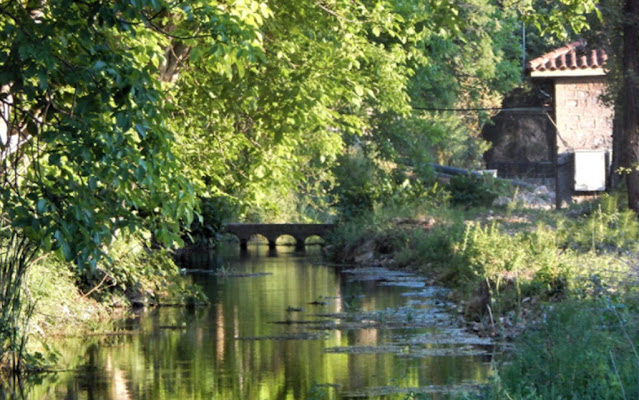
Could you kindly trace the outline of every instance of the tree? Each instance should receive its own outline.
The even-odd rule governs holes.
[[[222,47],[208,51],[194,46],[185,62],[172,94],[174,103],[179,105],[172,120],[180,134],[178,142],[190,166],[188,172],[204,196],[222,196],[239,205],[241,216],[251,218],[251,209],[266,214],[276,199],[286,196],[293,190],[317,199],[323,196],[332,179],[331,168],[344,148],[345,138],[360,136],[369,129],[372,114],[381,110],[393,110],[401,114],[409,109],[406,89],[412,70],[408,65],[409,59],[419,56],[413,49],[419,38],[415,23],[428,16],[408,7],[412,2],[377,1],[347,2],[273,1],[261,3],[258,18],[262,47],[228,52]],[[247,62],[223,68],[216,60],[228,53],[231,59],[240,53]]]
[[[637,97],[639,93],[639,78],[636,71],[639,66],[639,54],[636,45],[639,34],[639,2],[631,0],[602,0],[598,6],[598,18],[589,20],[589,25],[594,29],[590,34],[589,41],[606,49],[609,55],[607,63],[608,95],[607,101],[614,104],[615,110],[615,122],[613,130],[613,151],[611,181],[611,188],[614,189],[617,183],[621,178],[625,178],[628,204],[629,208],[639,214],[639,127]]]
[[[167,245],[178,239],[180,221],[190,221],[194,204],[193,188],[182,175],[180,158],[172,151],[172,134],[167,128],[168,106],[158,77],[161,61],[170,35],[153,24],[164,10],[176,6],[159,1],[105,2],[46,1],[38,2],[9,0],[0,3],[0,100],[2,104],[1,182],[0,189],[1,218],[0,297],[0,365],[21,369],[20,356],[24,348],[24,337],[19,330],[22,306],[21,290],[22,280],[32,259],[42,252],[54,251],[66,260],[74,260],[79,270],[94,268],[117,233],[126,234],[139,229],[149,229],[159,241]]]
[[[621,94],[622,130],[621,138],[615,135],[615,140],[622,140],[622,147],[625,151],[622,167],[626,168],[627,172],[626,179],[629,207],[639,214],[639,80],[639,50],[637,46],[639,38],[639,0],[624,0],[622,21],[623,36],[622,77],[623,82]]]
[[[414,110],[410,118],[398,118],[392,115],[381,115],[373,139],[378,141],[390,139],[393,149],[415,166],[429,162],[467,167],[478,167],[484,149],[477,135],[490,113],[483,111],[473,111],[500,105],[501,96],[520,82],[520,42],[512,39],[519,29],[519,16],[515,9],[501,6],[494,2],[481,0],[446,3],[436,10],[437,18],[428,18],[423,30],[427,32],[421,43],[425,63],[413,65],[415,72],[410,82],[409,93]]]

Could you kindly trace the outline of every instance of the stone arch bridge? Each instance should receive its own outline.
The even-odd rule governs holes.
[[[259,234],[267,238],[270,249],[274,249],[276,245],[276,240],[283,235],[290,235],[296,240],[296,248],[304,248],[306,239],[311,236],[318,236],[325,240],[328,233],[334,229],[335,224],[297,224],[293,223],[273,224],[246,224],[232,223],[226,225],[223,232],[232,234],[239,238],[241,249],[246,249],[248,241],[254,235]]]

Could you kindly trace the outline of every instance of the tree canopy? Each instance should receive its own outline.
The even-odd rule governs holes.
[[[596,0],[526,1],[468,0],[195,0],[184,2],[157,0],[100,1],[96,0],[0,0],[0,205],[0,246],[9,250],[0,251],[0,289],[18,294],[0,299],[0,340],[12,337],[11,349],[17,350],[17,317],[5,314],[19,309],[21,280],[30,261],[39,253],[53,251],[82,270],[95,268],[115,236],[143,230],[151,233],[156,241],[165,246],[181,242],[181,229],[206,211],[219,216],[224,208],[232,209],[235,219],[278,218],[278,207],[292,195],[295,207],[324,206],[338,202],[367,205],[396,193],[421,194],[411,188],[408,176],[427,183],[429,161],[472,166],[483,148],[476,136],[486,113],[452,114],[450,108],[483,108],[496,104],[500,96],[520,80],[519,27],[522,19],[561,34],[565,26],[584,27],[583,14],[593,9]]]
[[[446,108],[493,106],[502,94],[520,80],[518,29],[522,18],[558,32],[567,20],[579,28],[584,19],[564,17],[590,11],[595,2],[567,0],[544,6],[528,1],[510,4],[492,0],[423,1],[407,0],[277,0],[203,0],[178,3],[159,0],[133,0],[126,2],[28,1],[8,0],[1,3],[0,83],[3,108],[2,140],[3,184],[0,198],[7,221],[45,249],[55,249],[66,258],[93,265],[116,230],[150,229],[159,241],[168,244],[178,239],[179,226],[191,220],[197,197],[221,198],[237,208],[239,217],[250,217],[249,209],[268,210],[276,200],[296,191],[318,200],[349,177],[334,174],[346,147],[355,146],[368,156],[399,164],[406,162],[418,169],[428,161],[472,163],[483,148],[475,140],[478,125],[486,115],[473,114],[462,117],[445,112]]]
[[[453,2],[384,0],[351,2],[288,1],[264,2],[252,7],[259,18],[250,19],[258,41],[247,47],[245,42],[222,46],[214,40],[207,46],[203,40],[191,42],[171,92],[172,103],[178,105],[171,121],[178,136],[178,145],[189,167],[187,172],[201,194],[222,197],[239,206],[241,215],[250,218],[250,209],[268,210],[274,202],[291,192],[303,193],[311,201],[326,200],[327,191],[350,177],[334,175],[345,149],[352,145],[365,150],[370,157],[404,162],[405,158],[417,157],[420,162],[442,159],[461,159],[468,146],[475,146],[472,127],[477,127],[476,115],[460,125],[457,115],[413,112],[413,107],[436,108],[493,104],[500,93],[519,81],[519,46],[511,38],[516,27],[518,14],[491,1],[479,0]],[[173,47],[182,48],[184,41],[173,41]],[[458,141],[458,151],[448,145]]]

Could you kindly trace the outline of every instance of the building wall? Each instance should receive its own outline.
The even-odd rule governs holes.
[[[554,176],[555,143],[555,131],[553,121],[547,113],[549,98],[541,93],[553,91],[554,83],[549,80],[528,89],[516,89],[508,93],[504,98],[502,104],[503,109],[491,118],[491,123],[484,124],[481,134],[482,138],[491,144],[491,148],[483,154],[487,169],[498,169],[498,177],[507,178],[528,179],[547,179]]]
[[[558,154],[585,149],[612,149],[612,128],[613,110],[608,106],[601,103],[600,98],[605,91],[605,76],[590,77],[557,78],[555,82],[555,112],[557,128],[557,147]]]
[[[600,98],[605,92],[605,77],[601,76],[585,77],[555,78],[555,107],[557,155],[556,198],[558,208],[579,199],[579,196],[589,196],[593,194],[588,192],[578,193],[574,191],[575,182],[574,155],[574,150],[584,150],[605,149],[612,152],[612,144],[613,109],[601,102]]]

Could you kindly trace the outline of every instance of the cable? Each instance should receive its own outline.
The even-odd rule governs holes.
[[[546,108],[542,107],[497,107],[475,108],[439,108],[417,107],[413,106],[412,109],[419,111],[432,111],[455,112],[462,112],[485,111],[495,111],[518,112],[546,112]]]

